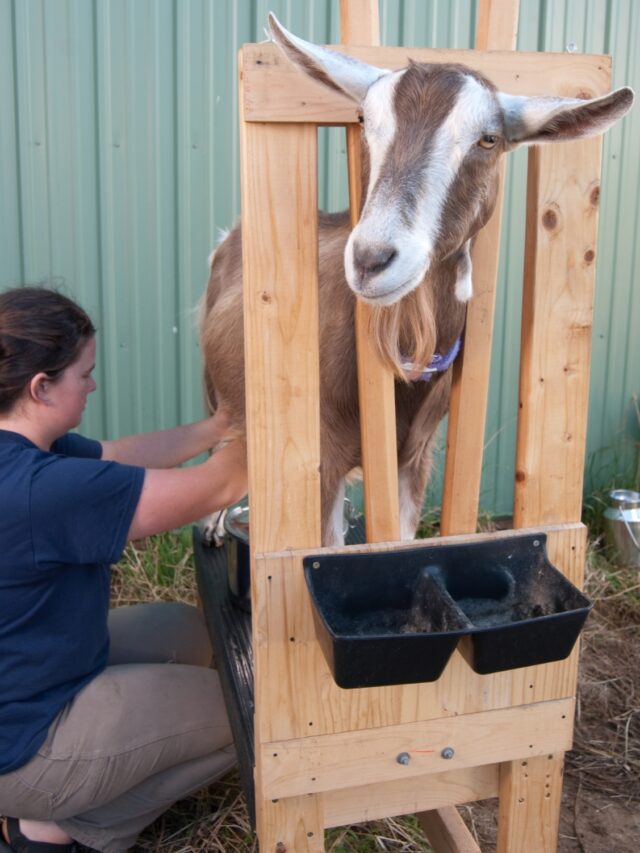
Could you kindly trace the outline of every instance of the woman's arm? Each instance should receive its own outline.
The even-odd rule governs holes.
[[[128,540],[141,538],[185,525],[238,501],[247,493],[246,445],[240,440],[232,440],[203,463],[186,468],[167,470],[150,469],[146,471],[142,492],[128,534]]]
[[[172,468],[214,447],[226,435],[230,424],[226,411],[220,408],[214,416],[198,422],[160,431],[139,434],[102,442],[102,459],[154,469]]]

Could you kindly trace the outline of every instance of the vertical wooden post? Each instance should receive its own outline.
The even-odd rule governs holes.
[[[243,75],[240,67],[240,100],[245,348],[247,410],[247,434],[251,520],[252,576],[257,577],[255,554],[280,548],[317,547],[321,542],[319,403],[319,343],[317,258],[317,131],[314,125],[261,124],[244,121]],[[270,708],[257,703],[254,722],[256,763],[255,776],[257,833],[261,850],[280,853],[320,853],[324,848],[324,816],[322,795],[295,797],[276,802],[264,796],[261,761],[262,714],[270,715]],[[269,670],[269,656],[261,643],[254,642],[254,677],[256,694],[262,693],[261,682],[281,676]],[[254,639],[259,636],[261,614],[267,603],[258,596],[255,580],[252,586],[252,619]],[[286,198],[275,212],[271,201]]]
[[[531,150],[529,158],[518,429],[514,499],[514,528],[543,524],[548,517],[558,522],[580,521],[588,407],[588,396],[599,188],[597,179],[601,155],[601,138]],[[526,762],[516,761],[501,765],[498,853],[510,853],[527,848],[553,853],[556,849],[561,804],[563,753]],[[551,175],[562,176],[556,184],[550,179]]]
[[[496,287],[499,257],[505,166],[504,161],[500,168],[500,186],[494,214],[476,238],[472,256],[474,293],[467,310],[464,351],[455,365],[449,413],[441,520],[441,535],[475,532],[477,524],[492,344]],[[519,0],[483,0],[479,3],[475,47],[480,50],[515,50],[519,11]],[[468,429],[469,422],[474,424],[473,435]]]
[[[371,308],[359,299],[356,303],[356,332],[360,417],[366,536],[368,542],[393,541],[400,537],[395,408],[395,383],[391,371],[381,362],[368,334]],[[341,41],[347,44],[380,45],[378,0],[341,0]],[[360,213],[362,193],[361,180],[361,128],[349,126],[346,130],[349,179],[351,225],[356,226]]]
[[[497,853],[520,853],[525,850],[546,853],[556,850],[559,823],[560,801],[562,790],[563,758],[562,754],[510,762],[501,765],[500,779]]]
[[[500,166],[500,186],[493,215],[476,239],[472,254],[474,294],[467,310],[463,355],[455,363],[449,413],[440,531],[441,535],[475,532],[477,524],[491,355],[496,288],[499,257],[505,163]],[[479,0],[475,48],[482,50],[515,50],[520,0]],[[420,824],[438,853],[453,853],[480,850],[454,807],[424,813],[419,816]],[[465,426],[474,423],[472,432]]]
[[[599,189],[598,180],[602,140],[597,137],[577,142],[532,149],[529,159],[518,430],[517,439],[514,526],[520,527],[543,523],[552,517],[554,522],[579,521],[581,516],[584,461],[586,439]]]

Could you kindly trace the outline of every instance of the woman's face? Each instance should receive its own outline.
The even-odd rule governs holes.
[[[81,422],[88,395],[98,387],[91,373],[95,369],[96,346],[95,337],[91,337],[84,345],[75,361],[70,364],[57,379],[51,382],[47,389],[47,398],[53,405],[60,422],[61,434],[77,427]]]

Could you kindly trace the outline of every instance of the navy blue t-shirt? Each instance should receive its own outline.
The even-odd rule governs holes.
[[[107,623],[111,564],[120,559],[143,485],[144,469],[100,460],[101,444],[71,433],[61,438],[46,453],[20,434],[0,430],[0,773],[9,772],[26,764],[46,738],[49,726],[68,701],[106,666],[109,646]]]

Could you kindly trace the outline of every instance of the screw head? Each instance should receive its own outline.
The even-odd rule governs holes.
[[[408,765],[411,759],[410,755],[406,752],[401,752],[397,757],[397,763],[404,765]]]
[[[451,747],[445,747],[441,752],[441,757],[448,760],[453,758],[455,754],[455,750]]]

